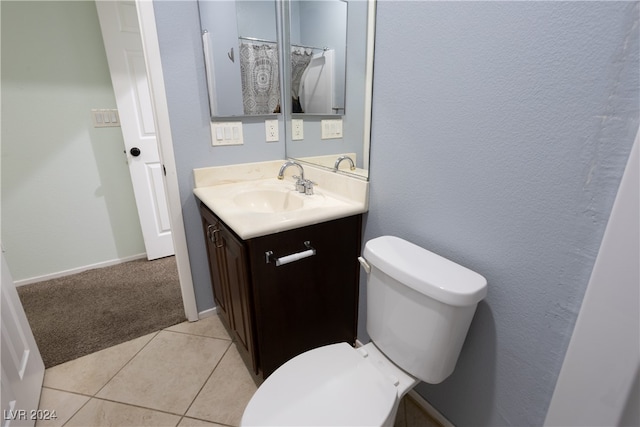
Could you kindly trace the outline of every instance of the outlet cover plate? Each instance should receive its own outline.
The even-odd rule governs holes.
[[[291,120],[292,132],[292,140],[303,140],[304,138],[304,124],[303,119],[293,119]]]
[[[266,140],[268,142],[277,142],[279,139],[279,130],[278,121],[277,119],[275,120],[265,120],[265,124]]]

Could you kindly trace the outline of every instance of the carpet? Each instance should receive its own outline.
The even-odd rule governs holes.
[[[95,269],[59,278],[18,287],[17,289],[46,368],[54,366],[120,343],[163,329],[186,320],[174,256],[151,261],[138,260],[107,267]]]

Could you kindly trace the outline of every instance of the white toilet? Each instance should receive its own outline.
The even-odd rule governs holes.
[[[420,381],[436,384],[448,377],[454,369],[478,302],[487,295],[487,283],[484,277],[451,261],[397,237],[383,236],[368,241],[360,260],[368,274],[367,285],[367,330],[373,342],[355,349],[346,343],[333,344],[310,350],[288,361],[268,377],[254,395],[245,409],[241,423],[245,426],[393,426],[400,399]]]

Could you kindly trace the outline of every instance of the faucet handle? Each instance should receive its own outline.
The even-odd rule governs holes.
[[[306,195],[313,195],[314,193],[314,191],[313,186],[318,184],[310,180],[306,179],[307,180],[304,180],[304,191]]]
[[[294,174],[293,178],[296,179],[296,185],[295,183],[296,188],[296,192],[297,191],[300,193],[304,193],[306,192],[306,188],[305,181],[302,177],[295,175]]]

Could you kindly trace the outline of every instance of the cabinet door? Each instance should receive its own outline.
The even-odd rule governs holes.
[[[222,223],[220,226],[220,236],[222,243],[221,249],[228,280],[231,306],[231,318],[237,345],[250,357],[254,370],[257,374],[257,361],[254,352],[253,343],[251,303],[251,296],[249,293],[248,271],[246,251],[241,241],[236,238]]]
[[[286,361],[303,352],[319,346],[340,342],[354,343],[356,337],[359,278],[359,264],[357,260],[360,251],[361,215],[350,217],[253,239],[247,242],[251,256],[252,291],[254,296],[256,333],[262,371],[265,378]],[[274,262],[266,263],[265,252],[272,251],[276,258],[306,250],[305,240],[317,251],[315,255],[277,267]]]
[[[207,208],[201,205],[200,208],[205,237],[212,289],[216,305],[217,311],[221,319],[228,329],[232,329],[232,320],[230,315],[228,281],[226,277],[226,272],[224,268],[224,261],[221,261],[220,248],[215,246],[221,246],[215,239],[219,239],[220,227],[219,219],[212,215]]]

